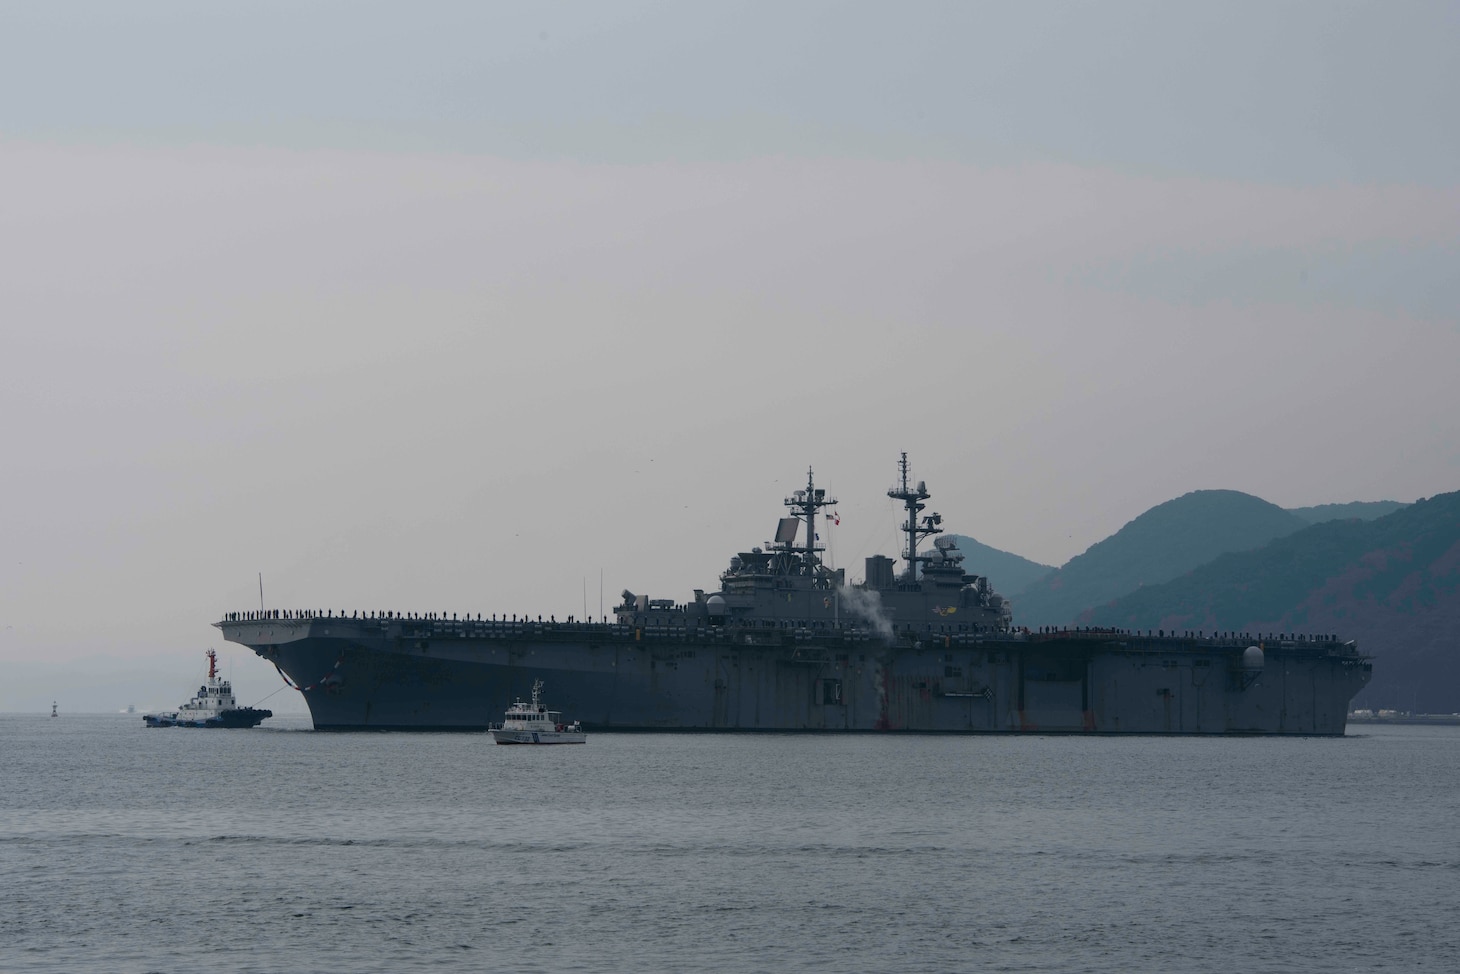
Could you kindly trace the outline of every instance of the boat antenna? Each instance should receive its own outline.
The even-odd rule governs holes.
[[[261,614],[264,610],[264,601],[262,581],[262,575],[260,571],[258,574],[258,580],[260,599],[260,608]]]

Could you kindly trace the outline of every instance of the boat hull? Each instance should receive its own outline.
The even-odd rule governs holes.
[[[145,725],[149,727],[181,727],[234,729],[253,728],[272,715],[272,710],[251,708],[238,708],[204,717],[177,713],[146,714],[143,718]]]
[[[650,631],[617,625],[310,618],[218,623],[227,639],[254,649],[302,691],[317,730],[486,730],[540,678],[552,685],[555,704],[578,718],[585,730],[1343,735],[1349,701],[1370,679],[1370,662],[1343,644],[1292,639],[1264,643],[1265,659],[1259,670],[1243,664],[1246,639],[1160,638],[1108,632],[1033,634],[931,631],[886,642],[867,631],[843,630],[812,637],[789,630],[689,629]]]
[[[491,733],[496,744],[507,745],[538,745],[581,744],[586,743],[586,733],[572,732],[492,729]]]

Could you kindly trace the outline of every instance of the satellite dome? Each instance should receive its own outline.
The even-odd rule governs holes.
[[[710,596],[707,600],[707,610],[709,615],[724,615],[727,610],[727,604],[724,598],[717,594]]]
[[[1243,653],[1242,660],[1242,665],[1245,670],[1261,670],[1265,662],[1265,655],[1262,649],[1255,644],[1246,648]]]

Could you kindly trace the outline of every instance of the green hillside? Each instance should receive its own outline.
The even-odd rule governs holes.
[[[1460,502],[1460,491],[1416,502],[1380,519],[1328,521],[1276,539],[1259,550],[1227,554],[1174,580],[1142,589],[1082,614],[1078,623],[1144,629],[1270,632],[1329,632],[1358,639],[1362,648],[1376,657],[1374,680],[1356,701],[1356,705],[1436,712],[1460,712]]]
[[[1288,509],[1292,513],[1311,523],[1321,523],[1326,521],[1349,519],[1373,520],[1390,514],[1408,505],[1401,502],[1384,500],[1368,502],[1363,501],[1337,504],[1326,504],[1307,507]]]
[[[1015,622],[1021,626],[1070,625],[1087,609],[1104,604],[1144,587],[1169,581],[1225,553],[1261,547],[1273,539],[1306,528],[1308,521],[1252,495],[1230,490],[1205,490],[1192,492],[1152,508],[1082,554],[1012,596]]]
[[[964,567],[967,572],[988,577],[996,591],[1006,594],[1022,590],[1054,570],[1052,566],[1044,565],[1020,556],[983,544],[968,536],[953,534],[947,536],[956,540],[960,551],[965,555]]]

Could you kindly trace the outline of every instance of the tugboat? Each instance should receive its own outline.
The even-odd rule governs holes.
[[[205,654],[209,660],[208,681],[188,703],[182,705],[175,711],[165,711],[143,715],[144,722],[147,727],[189,727],[250,728],[256,726],[263,720],[272,716],[271,710],[237,706],[230,681],[219,677],[216,670],[216,652],[210,648]]]
[[[560,712],[547,710],[541,699],[542,680],[534,680],[530,703],[518,699],[508,709],[502,724],[490,728],[496,744],[586,744],[586,736],[579,722],[564,723]]]

